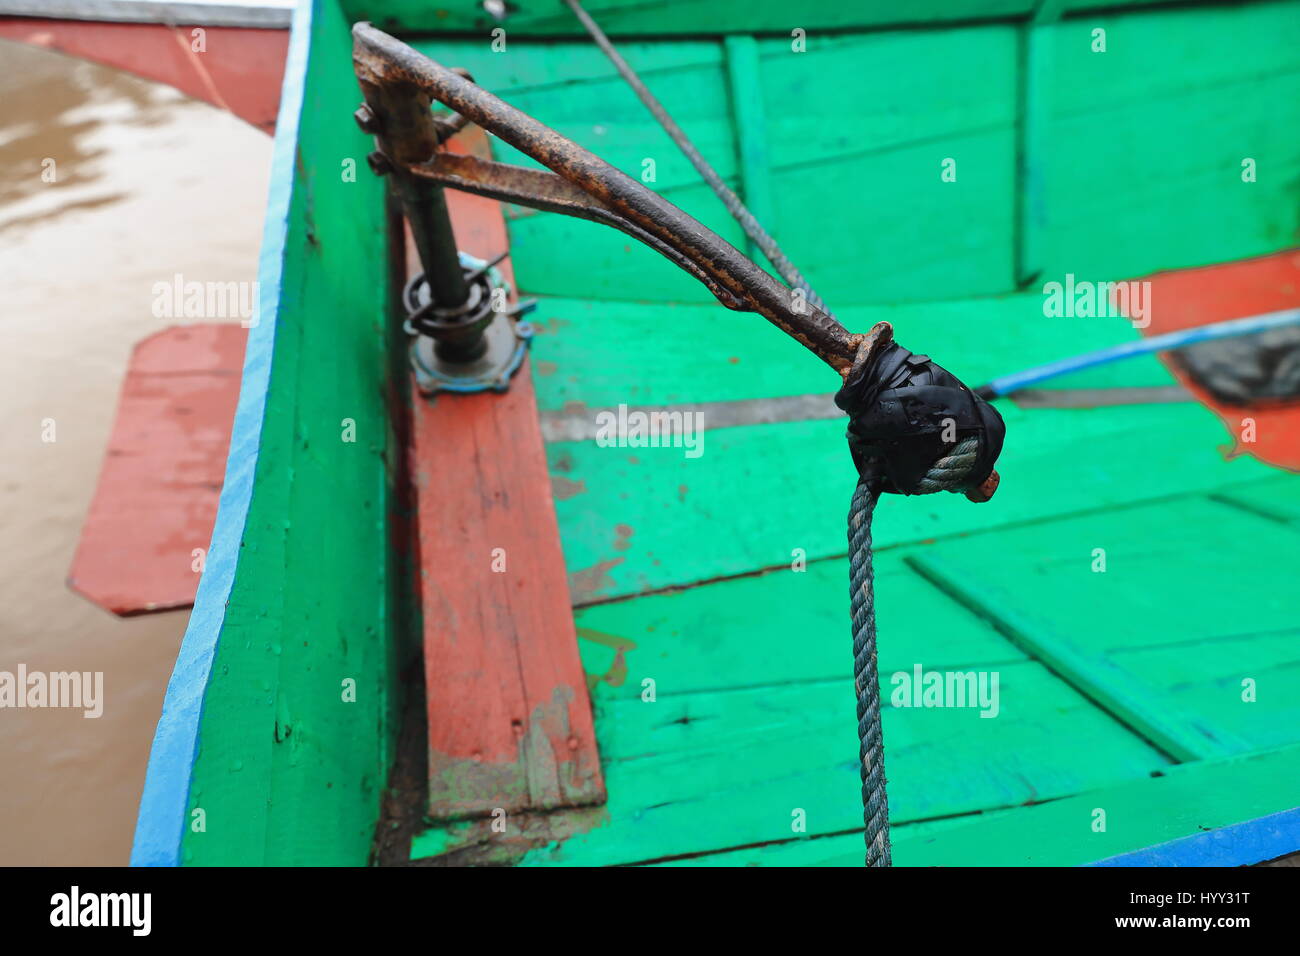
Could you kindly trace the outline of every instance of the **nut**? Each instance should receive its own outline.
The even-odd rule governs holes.
[[[372,172],[378,176],[384,176],[391,172],[393,168],[390,161],[386,155],[380,151],[376,150],[367,155],[366,160]]]
[[[370,109],[368,105],[363,103],[354,113],[354,118],[359,128],[364,132],[373,135],[378,134],[380,130],[380,124],[378,119]]]

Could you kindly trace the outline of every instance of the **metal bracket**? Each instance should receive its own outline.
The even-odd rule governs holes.
[[[420,318],[436,312],[429,287],[422,273],[414,277],[405,288],[404,299],[409,315],[403,327],[413,338],[410,348],[410,361],[420,393],[431,396],[441,391],[460,393],[507,390],[511,378],[520,367],[533,334],[532,325],[517,318],[531,309],[536,303],[525,303],[513,307],[497,308],[495,304],[508,302],[510,288],[493,264],[459,252],[460,263],[484,304],[484,308],[468,319],[482,331],[475,334],[475,342],[481,342],[481,351],[474,358],[448,357],[440,342],[416,327],[427,323]]]
[[[441,198],[443,188],[452,188],[608,224],[652,248],[705,284],[726,308],[759,313],[844,376],[852,365],[858,339],[830,316],[768,274],[728,242],[671,203],[586,150],[487,92],[458,72],[442,66],[365,22],[353,25],[353,61],[367,106],[356,115],[362,129],[375,135],[380,149],[375,172],[392,175],[404,203],[421,260],[434,277],[434,292],[440,306],[460,309],[467,301],[460,275],[446,255],[450,230]],[[439,149],[446,130],[470,121],[548,168],[538,170],[447,154]],[[430,107],[436,101],[454,114],[436,127]]]

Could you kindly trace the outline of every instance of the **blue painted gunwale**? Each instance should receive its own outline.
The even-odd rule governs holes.
[[[1300,831],[1300,807],[1264,816],[1103,859],[1088,865],[1096,867],[1222,867],[1250,865],[1273,859],[1295,852]]]

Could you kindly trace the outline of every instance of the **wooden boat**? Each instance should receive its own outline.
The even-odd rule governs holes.
[[[463,246],[485,259],[503,220],[519,290],[539,298],[530,358],[506,394],[427,400],[411,387],[400,308],[404,248],[381,180],[366,173],[350,28],[366,18],[636,176],[654,166],[654,189],[742,248],[743,235],[562,6],[520,1],[499,24],[477,4],[319,0],[299,6],[292,27],[262,258],[260,322],[251,330],[217,528],[153,748],[132,859],[137,864],[861,865],[861,821],[848,635],[844,515],[855,478],[839,421],[812,400],[839,386],[822,365],[753,315],[729,312],[653,252],[601,225],[469,199],[452,209]],[[1219,289],[1216,319],[1299,305],[1294,129],[1300,83],[1298,4],[1093,5],[971,1],[916,6],[788,5],[604,1],[590,11],[852,330],[884,320],[970,383],[1140,335],[1125,318],[1045,315],[1045,282],[1153,278],[1162,312],[1181,313]],[[999,497],[979,508],[948,494],[883,502],[875,531],[884,727],[896,865],[1238,865],[1300,851],[1300,658],[1292,581],[1300,529],[1297,478],[1262,459],[1229,408],[1230,429],[1199,401],[1107,401],[1108,390],[1172,387],[1171,367],[1152,357],[1064,378],[1023,406],[1000,402],[1008,427]],[[511,553],[546,583],[567,567],[567,594],[549,586],[512,605],[486,577],[492,512],[475,487],[545,469],[553,491],[503,531],[525,527]],[[598,411],[621,406],[701,409],[716,422],[698,459],[677,448],[602,448],[583,430]],[[999,707],[933,707],[908,688],[931,672],[998,675]],[[559,754],[537,682],[571,692],[560,708],[575,757]],[[1266,457],[1277,462],[1300,446],[1295,417],[1277,418]],[[503,627],[454,616],[491,593]],[[466,417],[512,425],[465,434]],[[493,141],[495,158],[520,163],[519,153]]]

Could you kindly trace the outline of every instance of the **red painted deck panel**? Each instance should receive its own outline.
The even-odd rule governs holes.
[[[169,328],[137,344],[125,378],[116,417],[98,483],[69,574],[69,585],[95,603],[122,616],[192,606],[200,575],[195,568],[195,548],[207,551],[223,482],[232,421],[238,399],[247,331],[236,324],[198,324]]]
[[[412,480],[416,494],[429,736],[429,815],[436,819],[596,803],[605,798],[586,683],[580,660],[529,363],[527,359],[506,394],[442,395],[432,402],[415,394],[412,421]],[[484,259],[507,248],[508,239],[498,202],[447,192],[460,247]],[[487,149],[484,135],[466,134],[476,151]],[[504,571],[494,570],[494,558],[504,561]]]
[[[1151,276],[1151,323],[1142,333],[1152,336],[1210,323],[1300,306],[1300,250],[1292,250],[1264,257],[1195,269],[1175,271]],[[1164,353],[1159,358],[1176,378],[1221,419],[1235,443],[1229,454],[1248,454],[1260,460],[1293,471],[1300,471],[1300,402],[1245,408],[1221,404],[1197,385]],[[1241,442],[1244,418],[1255,419],[1255,442]]]
[[[234,27],[204,27],[203,52],[193,51],[193,27],[138,23],[110,23],[52,19],[16,18],[0,20],[0,37],[52,49],[171,85],[188,95],[226,110],[269,133],[274,131],[289,36],[289,30]]]

